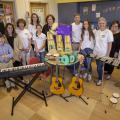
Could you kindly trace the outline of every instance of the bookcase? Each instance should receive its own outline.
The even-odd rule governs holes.
[[[14,8],[14,4],[11,0],[10,2],[8,1],[9,2],[5,1],[0,1],[0,15],[4,16],[3,17],[4,23],[13,23],[14,25],[15,19]]]

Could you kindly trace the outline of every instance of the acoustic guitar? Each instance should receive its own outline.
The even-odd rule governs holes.
[[[79,70],[78,71],[78,75],[73,77],[72,80],[72,81],[69,86],[68,89],[69,93],[73,95],[78,96],[78,97],[82,95],[84,91],[83,85],[83,81],[82,78],[79,78],[80,74],[80,69],[83,62],[83,61],[84,60],[80,61]]]
[[[60,95],[64,93],[65,91],[63,84],[62,77],[58,77],[58,65],[56,65],[56,78],[55,76],[53,77],[52,78],[52,82],[50,86],[50,91],[54,94]]]

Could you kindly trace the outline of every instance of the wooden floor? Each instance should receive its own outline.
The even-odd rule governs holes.
[[[25,95],[17,105],[15,108],[14,116],[11,116],[10,111],[11,113],[11,104],[13,95],[15,97],[20,93],[21,89],[17,90],[19,91],[12,90],[11,93],[7,93],[5,88],[1,87],[0,90],[0,120],[120,120],[120,99],[119,102],[115,105],[111,105],[109,99],[112,95],[113,92],[118,92],[120,95],[120,87],[116,87],[115,84],[116,82],[120,82],[120,70],[115,70],[112,76],[112,80],[104,80],[103,86],[101,87],[96,86],[94,82],[93,81],[89,83],[85,82],[84,83],[84,89],[85,89],[84,93],[82,97],[88,102],[88,106],[80,99],[76,97],[74,97],[68,98],[69,102],[67,102],[58,96],[55,96],[48,98],[47,97],[48,107],[45,106],[44,102],[37,97],[28,93],[25,94]],[[66,87],[70,82],[71,77],[70,73],[66,70],[64,83]],[[33,86],[39,90],[43,90],[43,84],[44,83],[39,80],[37,80],[35,84]],[[45,81],[46,87],[47,92],[49,88],[49,78]],[[94,67],[93,78],[94,80],[97,75],[96,74],[96,70]],[[66,89],[66,94],[68,94],[67,91]],[[107,113],[104,112],[106,111]]]

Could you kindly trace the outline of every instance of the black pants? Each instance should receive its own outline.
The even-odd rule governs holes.
[[[114,69],[114,66],[110,65],[106,63],[104,67],[104,71],[106,71],[108,72],[106,73],[111,75]]]
[[[13,64],[14,67],[22,66],[22,62],[18,61],[15,61]],[[23,77],[22,76],[18,76],[18,79],[19,77],[22,81],[23,79]]]

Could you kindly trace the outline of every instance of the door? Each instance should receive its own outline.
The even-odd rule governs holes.
[[[36,13],[39,17],[41,25],[43,26],[45,23],[46,9],[47,3],[30,3],[31,13],[32,15],[32,13]]]

